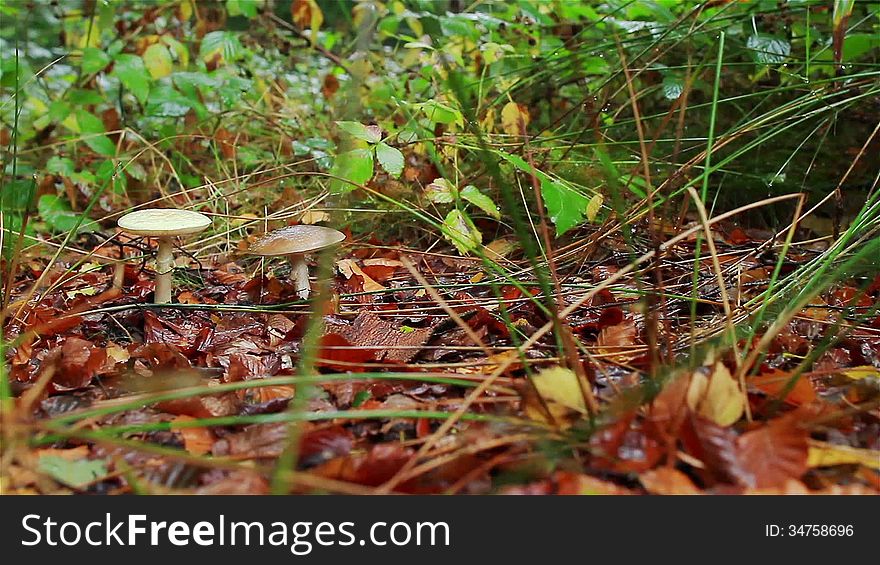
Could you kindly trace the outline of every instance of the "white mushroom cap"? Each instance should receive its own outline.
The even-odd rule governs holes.
[[[137,235],[156,237],[186,235],[202,232],[211,225],[211,219],[200,213],[188,210],[168,209],[143,209],[126,214],[117,220],[118,226],[127,232]]]
[[[253,255],[266,256],[290,255],[303,254],[319,250],[339,243],[345,239],[345,234],[332,228],[314,225],[294,225],[270,232],[259,239],[250,246],[249,253]]]

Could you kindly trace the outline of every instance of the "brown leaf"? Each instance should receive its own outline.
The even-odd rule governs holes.
[[[596,344],[599,352],[605,359],[613,362],[624,363],[632,359],[636,354],[629,352],[636,344],[636,338],[637,334],[634,322],[631,320],[624,320],[622,323],[606,327],[600,331],[597,337]]]
[[[335,75],[330,73],[324,77],[322,85],[322,93],[324,97],[328,99],[332,98],[334,94],[338,91],[340,85],[339,81]]]
[[[352,346],[370,349],[376,361],[405,363],[414,358],[433,333],[432,328],[419,328],[403,331],[396,325],[386,321],[374,313],[362,309],[351,325],[333,321],[327,323],[328,335],[335,334],[347,341]]]
[[[270,490],[270,486],[266,479],[254,472],[248,471],[235,471],[221,479],[199,488],[195,493],[203,495],[252,495],[269,494]]]
[[[390,479],[398,472],[414,453],[412,448],[404,447],[397,443],[387,443],[373,446],[368,453],[335,458],[323,464],[315,469],[315,473],[323,477],[370,486],[378,486]]]
[[[93,377],[97,375],[105,366],[107,359],[106,349],[96,348],[92,342],[75,337],[67,337],[61,347],[57,370],[53,378],[53,382],[58,390],[70,390],[84,387],[88,385]]]
[[[156,405],[159,410],[172,414],[190,416],[196,418],[205,418],[229,416],[238,414],[240,406],[240,401],[234,393],[223,393],[225,394],[197,397],[193,397],[164,401]]]
[[[744,486],[754,488],[764,488],[782,485],[786,480],[799,478],[807,471],[809,432],[798,423],[802,415],[795,412],[772,421],[762,427],[744,434],[737,439],[737,465],[733,470],[733,477]]]

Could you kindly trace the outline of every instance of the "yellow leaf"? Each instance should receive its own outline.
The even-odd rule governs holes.
[[[486,255],[493,260],[497,260],[506,257],[515,250],[517,246],[515,241],[509,238],[499,238],[489,243],[485,248],[490,252]]]
[[[300,223],[305,224],[316,224],[320,222],[328,221],[331,218],[327,212],[310,210],[306,210],[300,218]]]
[[[740,419],[745,409],[745,399],[736,381],[723,363],[717,361],[712,369],[711,376],[707,376],[705,371],[698,370],[692,375],[687,394],[687,405],[694,412],[721,426],[727,426],[731,425]]]
[[[323,22],[323,14],[315,0],[293,0],[291,5],[292,21],[301,29],[310,29],[310,40],[313,46],[317,39],[317,33]]]
[[[839,371],[840,373],[853,380],[859,380],[867,378],[876,378],[880,379],[880,370],[872,366],[858,366]]]
[[[586,413],[586,406],[577,376],[572,370],[558,366],[542,369],[532,378],[532,382],[539,395],[549,404],[557,404],[581,413]]]
[[[514,102],[508,102],[502,109],[501,115],[502,123],[502,128],[504,132],[510,135],[521,135],[525,133],[526,126],[529,124],[530,116],[526,107]]]
[[[604,197],[600,193],[596,193],[590,200],[586,208],[586,214],[587,218],[590,222],[594,222],[597,215],[600,210],[602,205],[604,201]]]
[[[561,429],[566,429],[582,418],[586,412],[585,404],[577,377],[571,370],[560,367],[552,367],[541,371],[532,378],[532,385],[520,389],[522,409],[527,417],[533,420],[556,426]]]
[[[862,465],[875,470],[880,470],[880,451],[874,450],[853,448],[848,446],[836,445],[825,442],[810,440],[807,465],[811,468],[850,464]]]
[[[153,79],[159,79],[167,76],[171,74],[173,69],[173,64],[171,56],[167,48],[163,45],[157,43],[150,46],[143,52],[143,60],[146,67]]]
[[[494,126],[496,117],[495,115],[496,113],[494,108],[489,108],[486,113],[480,124],[485,133],[492,133],[494,130]]]
[[[193,7],[190,0],[184,0],[178,7],[177,14],[178,20],[182,22],[186,22],[192,17],[193,13]]]

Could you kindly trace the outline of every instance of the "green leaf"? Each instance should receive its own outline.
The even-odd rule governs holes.
[[[143,58],[144,63],[151,76],[154,80],[162,78],[171,74],[173,69],[173,63],[171,55],[167,47],[157,43],[150,46],[144,51]]]
[[[111,60],[104,50],[93,47],[86,47],[83,51],[82,56],[81,69],[84,74],[93,74],[101,71],[109,64]]]
[[[356,138],[367,142],[371,144],[375,144],[381,141],[381,131],[378,127],[372,126],[366,126],[358,122],[350,121],[338,121],[336,123],[339,128]]]
[[[46,171],[53,174],[59,175],[63,177],[71,177],[75,172],[75,166],[72,160],[68,158],[63,158],[58,156],[54,156],[48,159],[46,166]]]
[[[684,89],[684,84],[683,80],[672,75],[668,75],[663,78],[662,86],[664,97],[668,100],[674,100],[680,97]]]
[[[459,126],[463,125],[463,117],[460,111],[433,100],[431,100],[418,105],[427,118],[434,123],[451,124],[456,122]]]
[[[384,143],[379,142],[376,146],[376,157],[383,169],[395,178],[400,176],[404,167],[404,156],[399,150]]]
[[[555,180],[540,170],[534,169],[534,173],[541,183],[541,193],[546,208],[551,220],[556,227],[556,236],[560,236],[582,221],[589,202],[588,198],[563,182]],[[520,157],[501,152],[496,153],[520,170],[529,173],[533,171],[532,167]]]
[[[172,87],[167,85],[162,85],[152,89],[146,109],[146,113],[151,116],[178,117],[184,116],[194,105],[193,101],[176,90]]]
[[[491,216],[497,219],[500,219],[500,213],[497,207],[491,198],[481,192],[474,185],[469,185],[461,189],[460,196],[464,199],[478,207]]]
[[[106,131],[103,123],[100,118],[84,110],[81,109],[76,111],[76,122],[87,146],[97,153],[108,156],[113,156],[116,152],[116,145],[105,135],[93,135],[96,134],[101,134]]]
[[[225,62],[229,63],[234,61],[239,57],[243,55],[244,50],[235,33],[226,31],[214,31],[205,35],[201,42],[199,56],[204,61],[209,61],[214,55],[219,53]]]
[[[458,250],[462,254],[467,254],[482,243],[482,234],[476,227],[468,215],[460,210],[454,209],[448,213],[441,228],[443,234]]]
[[[367,149],[354,149],[337,156],[330,174],[351,182],[338,179],[333,179],[330,184],[331,193],[339,194],[349,192],[357,187],[354,185],[363,185],[371,179],[373,174],[373,159],[372,152]]]
[[[61,123],[69,116],[72,110],[71,106],[67,103],[60,100],[55,100],[49,106],[49,116],[54,122]]]
[[[131,54],[121,54],[116,57],[113,74],[117,76],[124,87],[132,93],[142,104],[146,103],[149,94],[150,82],[150,76],[141,57]]]
[[[38,467],[40,471],[49,475],[58,481],[73,488],[80,488],[105,478],[109,473],[105,460],[91,460],[85,459],[71,460],[55,455],[43,455],[39,457]]]
[[[428,199],[436,203],[450,203],[454,201],[458,193],[457,188],[451,183],[442,177],[436,179],[425,187],[425,194]]]
[[[752,50],[752,56],[756,62],[764,64],[777,64],[782,63],[789,57],[791,50],[791,45],[786,39],[764,34],[756,34],[750,36],[747,41],[746,45],[748,49]]]
[[[82,89],[71,89],[67,95],[67,99],[73,106],[85,106],[102,104],[106,99],[98,92],[94,90]]]
[[[547,182],[542,181],[541,186],[542,194],[546,208],[551,220],[556,227],[557,237],[563,234],[580,223],[584,217],[589,201],[585,196],[562,183],[553,181]]]
[[[107,186],[113,192],[117,194],[124,194],[127,187],[127,178],[125,173],[121,172],[117,175],[115,175],[117,168],[115,164],[112,160],[108,160],[99,165],[95,173],[95,183],[99,186]]]
[[[240,15],[248,18],[252,18],[256,16],[258,7],[263,3],[256,0],[227,0],[226,6],[228,15],[231,16],[236,16]]]
[[[39,198],[37,207],[39,215],[52,231],[62,233],[70,231],[76,228],[81,214],[72,211],[69,204],[59,196],[52,194],[45,194]],[[77,232],[94,232],[99,230],[100,226],[93,220],[84,219],[82,223],[77,228]]]

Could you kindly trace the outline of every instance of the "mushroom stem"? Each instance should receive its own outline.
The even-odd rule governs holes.
[[[309,274],[307,265],[303,254],[289,255],[289,260],[292,267],[292,271],[291,276],[294,283],[297,295],[302,299],[307,299],[310,293]]]
[[[172,278],[172,273],[174,265],[173,254],[173,247],[171,238],[167,237],[159,238],[157,253],[157,271],[155,283],[154,303],[159,304],[170,303],[172,298],[171,288]]]
[[[125,264],[124,260],[119,260],[114,262],[113,266],[114,270],[112,288],[120,290],[124,287],[125,268]]]

